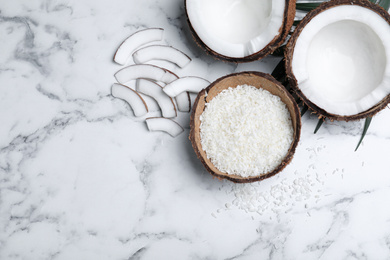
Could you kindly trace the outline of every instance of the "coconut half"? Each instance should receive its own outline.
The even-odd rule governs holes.
[[[334,120],[355,120],[371,116],[386,106],[390,99],[390,16],[384,9],[365,0],[335,0],[323,4],[318,8],[310,12],[296,28],[286,48],[286,70],[289,82],[299,97],[314,111],[321,117],[325,117]]]
[[[205,49],[208,53],[225,60],[236,62],[244,62],[256,60],[262,58],[271,53],[284,42],[293,23],[295,12],[295,0],[185,0],[186,12],[190,29],[197,43]]]
[[[289,163],[292,159],[300,137],[301,125],[301,119],[298,106],[291,94],[284,88],[282,84],[274,79],[271,75],[259,72],[240,72],[242,73],[231,74],[220,78],[213,82],[206,88],[200,91],[193,106],[190,121],[190,133],[189,138],[196,155],[210,174],[220,179],[226,179],[238,183],[248,183],[263,180],[276,174],[283,170]],[[290,113],[293,131],[293,139],[289,149],[286,155],[279,165],[273,171],[255,176],[244,177],[233,174],[228,174],[219,170],[208,157],[202,146],[200,129],[201,121],[201,117],[205,109],[209,102],[225,89],[231,88],[235,88],[239,85],[246,85],[244,84],[267,90],[272,94],[279,97],[283,103],[285,103],[287,108]]]

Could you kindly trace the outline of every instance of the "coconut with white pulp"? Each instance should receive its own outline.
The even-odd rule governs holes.
[[[385,12],[377,12],[368,1],[343,1],[339,4],[335,3],[328,3],[320,10],[308,15],[297,28],[287,47],[287,70],[291,84],[297,88],[297,92],[307,105],[321,116],[339,120],[350,120],[362,118],[368,115],[363,113],[370,110],[383,100],[387,99],[390,92],[390,36],[389,15]]]
[[[285,39],[293,21],[295,10],[295,1],[283,0],[186,0],[186,10],[190,26],[195,37],[206,49],[210,53],[220,58],[233,61],[249,61],[264,57],[278,47]]]

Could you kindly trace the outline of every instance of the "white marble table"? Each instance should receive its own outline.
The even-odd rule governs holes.
[[[114,0],[110,1],[74,0],[0,0],[0,259],[372,259],[390,259],[390,253],[390,130],[390,112],[387,108],[374,118],[362,146],[354,153],[364,122],[327,122],[315,136],[313,130],[317,122],[315,116],[307,114],[303,117],[301,140],[292,163],[280,174],[262,182],[250,185],[241,185],[213,179],[197,159],[189,141],[188,113],[180,113],[178,121],[186,127],[185,132],[175,139],[164,133],[148,132],[143,119],[135,119],[129,105],[109,95],[115,72],[122,67],[112,61],[114,52],[123,39],[137,30],[150,27],[165,28],[165,42],[187,53],[194,60],[183,70],[173,68],[179,76],[196,75],[212,81],[226,74],[248,70],[271,72],[279,58],[269,57],[262,61],[239,65],[220,62],[206,55],[192,40],[186,22],[182,0]],[[256,209],[251,213],[246,192],[256,196]]]

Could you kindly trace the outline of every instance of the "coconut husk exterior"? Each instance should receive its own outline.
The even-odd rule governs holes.
[[[317,8],[309,12],[300,23],[299,23],[291,37],[286,47],[285,57],[286,63],[285,62],[287,78],[289,83],[293,90],[299,97],[313,112],[317,114],[319,118],[327,118],[332,121],[336,120],[339,121],[352,121],[374,116],[374,115],[387,106],[390,101],[390,94],[383,99],[371,108],[358,114],[348,116],[344,116],[330,113],[316,105],[307,98],[300,89],[292,70],[292,61],[296,42],[300,35],[300,34],[305,27],[315,16],[328,9],[343,5],[359,6],[367,8],[381,16],[390,26],[390,16],[388,12],[378,5],[374,4],[367,0],[331,0],[333,1],[326,2],[322,4]]]
[[[190,30],[194,39],[197,44],[209,54],[215,57],[220,60],[231,62],[239,63],[255,61],[263,58],[269,54],[273,53],[276,49],[284,43],[286,39],[293,24],[295,16],[296,8],[296,0],[285,0],[285,6],[284,15],[281,28],[279,30],[279,34],[266,46],[262,49],[257,52],[247,56],[241,58],[229,57],[216,52],[210,48],[200,39],[192,25],[190,21],[187,9],[187,0],[184,0],[185,7],[187,20]]]
[[[258,181],[268,178],[280,172],[289,164],[292,159],[300,137],[301,127],[301,119],[298,107],[293,97],[279,82],[274,79],[271,75],[259,72],[240,72],[242,73],[231,74],[218,79],[205,89],[204,89],[198,94],[193,106],[190,121],[190,133],[189,138],[195,153],[206,169],[211,175],[220,179],[226,179],[236,183],[246,183]],[[204,110],[207,102],[209,102],[222,91],[230,87],[234,88],[245,84],[250,85],[255,87],[264,89],[275,95],[279,96],[286,105],[290,113],[292,121],[292,125],[294,132],[293,140],[286,156],[278,167],[271,172],[252,177],[243,177],[236,175],[230,175],[218,170],[207,156],[201,145],[200,128],[200,117]]]

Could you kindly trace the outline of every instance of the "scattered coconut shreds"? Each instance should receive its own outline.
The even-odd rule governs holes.
[[[285,103],[278,97],[263,89],[258,89],[252,86],[246,85],[240,85],[234,88],[229,88],[224,90],[207,103],[204,111],[200,117],[200,129],[201,145],[207,156],[217,169],[225,173],[238,175],[243,177],[256,176],[271,172],[280,164],[287,154],[293,140],[294,131],[292,125],[290,113]]]
[[[236,207],[247,212],[257,213],[261,215],[269,211],[273,211],[274,213],[283,212],[290,209],[292,204],[309,200],[312,196],[313,191],[312,188],[312,184],[315,184],[314,180],[310,178],[305,177],[303,178],[298,178],[290,182],[284,180],[276,184],[265,190],[260,187],[258,183],[236,185],[232,186],[231,192],[234,194],[235,198],[232,203]]]
[[[179,77],[170,71],[160,67],[152,65],[144,64],[139,64],[135,65],[131,65],[124,68],[118,71],[115,75],[115,77],[119,83],[123,84],[132,80],[135,80],[139,78],[145,78],[166,83],[167,84],[177,79]]]
[[[114,61],[121,65],[125,65],[127,61],[131,55],[136,49],[145,44],[156,41],[161,41],[163,38],[164,29],[160,28],[149,28],[142,30],[138,31],[131,35],[126,39],[124,40],[117,50],[114,56]]]
[[[176,117],[177,115],[175,106],[172,99],[164,93],[162,87],[155,82],[145,79],[138,79],[137,82],[137,91],[151,97],[155,99],[160,107],[162,112],[162,116],[167,118]]]
[[[176,122],[171,119],[167,118],[159,117],[153,117],[151,118],[146,118],[146,121],[149,131],[162,131],[166,132],[172,136],[172,137],[176,137],[177,136],[184,131],[183,127],[182,127]]]
[[[163,89],[163,90],[168,96],[173,97],[174,97],[186,91],[193,93],[197,93],[208,86],[209,86],[210,82],[202,78],[198,77],[195,77],[190,76],[186,77],[180,78],[166,85]]]
[[[306,167],[306,171],[300,171],[296,170],[292,173],[285,173],[288,175],[280,181],[278,176],[277,181],[273,184],[268,185],[264,183],[232,184],[228,183],[228,188],[226,192],[233,195],[232,201],[226,202],[217,212],[237,209],[242,210],[249,214],[257,214],[261,216],[275,216],[277,221],[281,221],[281,216],[295,209],[299,211],[304,209],[309,217],[311,216],[310,211],[317,204],[323,200],[327,200],[333,194],[325,191],[324,185],[327,179],[335,178],[335,174],[339,175],[338,177],[341,181],[343,178],[342,169],[337,168],[329,171],[330,175],[325,172],[321,172],[316,169]],[[312,158],[318,158],[322,156],[321,151],[327,146],[319,145],[321,149],[309,147],[306,150]],[[320,152],[315,151],[320,150]]]
[[[182,112],[189,112],[191,109],[191,100],[190,96],[188,92],[183,92],[175,97],[175,98],[177,105],[179,111]]]
[[[111,88],[111,92],[114,97],[119,98],[125,101],[130,105],[133,110],[135,116],[138,117],[146,115],[148,111],[148,108],[145,102],[139,94],[135,91],[131,89],[126,86],[120,84],[114,83]]]
[[[133,53],[133,59],[136,64],[142,64],[152,60],[163,60],[168,61],[175,64],[179,67],[183,68],[191,62],[191,58],[184,53],[177,49],[170,46],[158,45],[152,45],[139,49]]]

